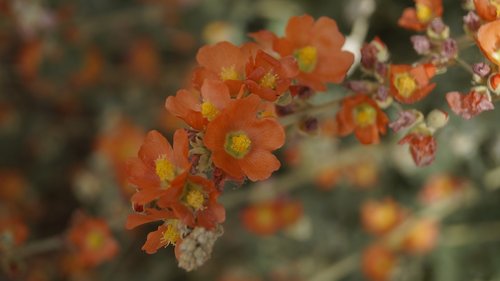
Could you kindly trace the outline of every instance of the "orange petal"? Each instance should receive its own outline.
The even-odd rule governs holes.
[[[260,149],[256,149],[249,152],[244,158],[239,160],[238,162],[241,168],[250,180],[255,181],[264,180],[270,177],[272,173],[280,168],[280,162],[273,154],[268,151]]]

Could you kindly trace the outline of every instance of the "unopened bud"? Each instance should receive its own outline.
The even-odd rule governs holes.
[[[438,109],[433,109],[427,116],[427,124],[430,129],[432,129],[436,130],[443,127],[447,124],[448,120],[448,113]]]
[[[490,91],[494,93],[496,96],[500,95],[500,73],[492,73],[488,78],[487,84]]]

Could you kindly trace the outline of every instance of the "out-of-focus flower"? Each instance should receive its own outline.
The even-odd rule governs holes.
[[[271,201],[267,201],[254,204],[244,209],[241,215],[243,224],[248,231],[258,235],[271,235],[284,228],[291,225],[299,220],[303,213],[302,204],[297,201],[278,200]]]
[[[410,253],[417,254],[424,254],[429,252],[435,248],[439,234],[439,227],[438,223],[432,220],[428,219],[421,219],[414,224],[408,231],[403,240],[402,248],[406,251]]]
[[[447,198],[459,191],[464,187],[463,181],[455,177],[445,174],[440,174],[431,177],[425,184],[420,192],[419,197],[422,202],[426,204],[434,203]]]
[[[366,157],[360,157],[359,161],[355,163],[348,165],[343,169],[343,171],[346,181],[353,186],[357,188],[363,189],[367,189],[375,186],[378,181],[379,177],[379,171],[377,163],[373,159]]]
[[[76,250],[79,258],[86,266],[93,267],[111,259],[116,255],[119,249],[118,244],[114,238],[106,222],[102,219],[89,217],[81,213],[76,213],[73,219],[72,225],[67,235],[68,241]]]
[[[232,41],[238,32],[237,28],[229,22],[223,21],[212,21],[206,25],[203,29],[202,35],[204,40],[209,44],[215,44],[219,42],[226,41]]]
[[[436,69],[434,65],[430,64],[421,64],[416,66],[406,65],[391,65],[389,69],[389,73],[390,93],[396,100],[402,103],[409,104],[414,103],[422,99],[430,93],[436,85],[435,83],[430,83],[430,79],[435,75]]]
[[[404,28],[418,31],[422,31],[426,29],[431,20],[437,17],[441,17],[443,12],[442,1],[440,0],[415,0],[415,7],[410,8],[406,8],[398,21],[399,25]]]
[[[392,251],[381,245],[372,245],[367,248],[363,251],[362,258],[362,270],[364,274],[369,280],[374,281],[386,281],[390,280],[391,275],[397,263],[397,257]]]
[[[474,0],[474,4],[476,9],[477,14],[484,20],[487,21],[493,21],[499,18],[500,16],[500,3],[496,0]]]
[[[489,60],[498,66],[500,66],[500,38],[498,35],[498,30],[500,30],[500,19],[482,25],[479,29],[477,33],[477,41],[478,45],[482,51],[487,57]]]
[[[339,83],[342,81],[353,62],[354,58],[353,54],[349,52],[341,50],[345,40],[344,36],[339,31],[335,21],[326,17],[321,17],[316,21],[309,15],[298,16],[291,17],[287,25],[284,38],[279,38],[274,41],[274,50],[278,52],[282,57],[293,56],[296,58],[300,72],[297,78],[300,84],[304,84],[316,90],[322,91],[326,89],[325,82]]]
[[[7,205],[19,203],[25,198],[25,193],[27,189],[28,183],[27,181],[19,171],[12,169],[2,169],[0,172],[0,181],[1,185],[0,192],[0,202]]]
[[[390,231],[402,221],[403,217],[403,213],[402,209],[397,202],[389,198],[387,198],[381,201],[377,201],[371,200],[363,203],[361,210],[361,218],[363,226],[367,231],[373,234],[378,235],[382,235],[387,233]]]
[[[363,144],[375,144],[379,142],[379,134],[385,134],[388,121],[389,121],[385,113],[378,107],[377,103],[368,96],[362,94],[358,94],[351,97],[346,97],[342,102],[342,106],[336,117],[339,135],[344,136],[353,132],[359,141]]]
[[[430,132],[426,132],[422,130],[416,130],[411,132],[398,142],[399,145],[405,144],[409,144],[409,149],[413,159],[416,165],[420,167],[430,165],[434,161],[437,147],[437,143],[433,136]]]
[[[266,179],[275,171],[280,168],[280,161],[270,152],[281,147],[284,143],[285,139],[285,135],[283,127],[275,120],[271,118],[258,118],[257,114],[260,104],[260,100],[256,95],[251,95],[245,98],[232,101],[213,121],[208,124],[204,138],[204,142],[207,147],[212,153],[212,159],[215,166],[221,169],[230,176],[236,179],[241,179],[246,176],[253,181]]]
[[[143,80],[149,82],[154,82],[158,77],[160,73],[161,57],[158,52],[157,48],[152,40],[148,39],[139,39],[134,41],[128,52],[127,65],[128,69],[133,76],[134,77],[138,77]]]
[[[479,114],[484,111],[493,110],[494,106],[488,93],[488,89],[484,87],[475,87],[468,93],[464,95],[457,92],[450,92],[446,94],[446,99],[448,104],[455,114],[459,115],[465,119],[471,119]]]

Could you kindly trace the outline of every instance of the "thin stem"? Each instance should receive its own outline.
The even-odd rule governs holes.
[[[25,245],[15,250],[15,257],[20,259],[44,253],[61,249],[64,245],[64,241],[62,237],[58,235],[59,236],[50,237],[43,240],[36,241]]]
[[[455,57],[455,60],[458,64],[460,66],[465,70],[472,74],[475,74],[472,68],[468,63],[461,59],[462,58],[457,57],[456,59]]]

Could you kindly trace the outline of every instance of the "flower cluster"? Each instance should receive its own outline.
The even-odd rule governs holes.
[[[325,90],[327,83],[338,83],[342,81],[353,62],[354,55],[341,49],[344,43],[344,36],[339,32],[335,21],[324,17],[316,20],[307,15],[290,18],[283,38],[266,30],[251,34],[257,43],[247,43],[239,47],[228,42],[222,42],[200,48],[197,55],[198,67],[194,70],[190,86],[186,89],[179,90],[175,96],[168,96],[164,107],[173,115],[183,120],[189,127],[175,132],[172,146],[157,130],[149,132],[138,153],[138,157],[130,160],[127,167],[129,181],[137,190],[131,199],[135,213],[128,217],[127,228],[133,228],[144,223],[160,221],[158,229],[149,234],[143,248],[148,253],[154,253],[161,247],[175,244],[178,261],[183,261],[190,255],[182,245],[196,231],[217,233],[225,219],[225,208],[216,201],[223,191],[224,183],[229,180],[240,183],[246,180],[259,181],[269,178],[273,172],[280,168],[280,162],[272,152],[285,143],[285,132],[277,117],[274,104],[283,104],[283,100],[293,98],[306,89],[318,91]],[[202,264],[181,262],[178,265],[190,270]],[[288,207],[284,207],[281,213],[287,214]],[[373,102],[367,101],[370,106],[377,107]]]

